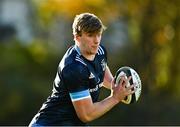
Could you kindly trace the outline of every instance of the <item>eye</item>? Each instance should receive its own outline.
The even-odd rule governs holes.
[[[92,37],[94,35],[92,33],[88,33],[87,35],[88,37]]]
[[[100,37],[101,35],[101,33],[98,33],[97,36]]]

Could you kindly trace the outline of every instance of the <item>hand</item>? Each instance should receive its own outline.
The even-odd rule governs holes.
[[[114,80],[113,78],[112,85],[112,89],[111,93],[113,98],[118,102],[122,101],[125,97],[134,93],[135,91],[135,89],[132,89],[135,87],[134,84],[128,86],[129,81],[131,80],[131,76],[127,78],[126,79],[126,75],[124,75],[120,78],[122,79],[120,80],[119,84],[115,84]]]

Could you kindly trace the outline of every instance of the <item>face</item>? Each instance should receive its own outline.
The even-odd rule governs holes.
[[[82,35],[81,36],[77,36],[76,39],[78,41],[78,45],[80,49],[82,54],[86,56],[89,56],[93,55],[95,56],[98,50],[99,45],[101,40],[101,37],[102,33],[101,32],[97,33],[88,33],[82,32]]]

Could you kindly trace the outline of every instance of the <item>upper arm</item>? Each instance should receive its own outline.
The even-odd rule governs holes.
[[[113,76],[107,64],[107,52],[104,46],[101,45],[102,50],[103,48],[104,55],[103,53],[106,63],[105,72],[103,82],[103,86],[109,89],[111,89],[111,81],[113,80]]]
[[[103,82],[103,86],[109,89],[111,89],[111,83],[113,79],[113,76],[108,66],[106,66],[106,68]]]
[[[67,89],[69,93],[71,93],[87,90],[89,85],[88,83],[89,73],[86,67],[83,66],[85,65],[74,64],[72,65],[71,65],[65,68],[62,72],[63,80],[64,84]]]
[[[81,121],[86,122],[90,121],[90,118],[88,113],[90,112],[93,106],[93,103],[90,95],[89,90],[85,90],[83,91],[72,93],[70,93],[70,96],[74,107],[77,115]]]
[[[89,86],[88,82],[89,78],[88,71],[81,65],[76,65],[74,68],[73,66],[68,68],[63,71],[63,79],[69,93],[68,93],[75,109],[77,116],[84,122],[88,121],[87,114],[89,111],[86,110],[89,109],[91,108],[93,104],[92,99],[90,95],[89,89],[88,85]]]

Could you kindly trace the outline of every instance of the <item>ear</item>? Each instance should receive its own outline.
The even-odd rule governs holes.
[[[77,35],[74,35],[74,41],[76,41],[80,42],[80,40],[81,36]]]

